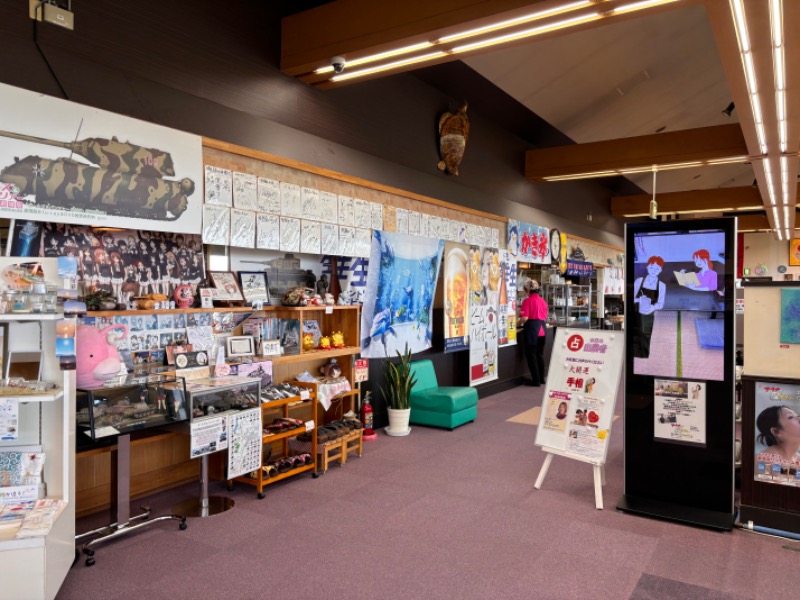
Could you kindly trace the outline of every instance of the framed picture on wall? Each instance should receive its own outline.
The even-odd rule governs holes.
[[[789,244],[789,265],[794,266],[800,266],[800,238],[796,238],[791,240]]]
[[[243,301],[243,297],[240,289],[235,277],[232,272],[210,272],[209,275],[214,285],[215,291],[214,300],[223,301]]]
[[[246,302],[254,306],[270,305],[268,280],[266,272],[262,271],[251,272],[239,271],[238,273],[239,281],[242,293]]]

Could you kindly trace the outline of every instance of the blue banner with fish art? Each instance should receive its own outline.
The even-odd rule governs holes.
[[[376,230],[373,234],[361,324],[361,356],[365,358],[382,358],[395,356],[397,351],[403,352],[406,343],[413,354],[431,348],[432,332],[432,307],[445,241]]]

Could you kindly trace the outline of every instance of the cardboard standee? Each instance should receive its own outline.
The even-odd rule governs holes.
[[[535,443],[541,446],[546,456],[534,487],[540,489],[554,456],[561,456],[593,465],[596,508],[603,509],[602,487],[605,483],[604,465],[606,460],[623,358],[624,338],[619,332],[581,329],[559,328],[556,333],[543,399]]]

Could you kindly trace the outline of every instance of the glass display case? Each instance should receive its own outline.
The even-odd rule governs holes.
[[[592,286],[566,283],[545,283],[543,287],[543,296],[549,308],[548,322],[557,325],[567,325],[571,327],[589,327],[591,323],[590,316],[590,310],[592,291]]]
[[[152,375],[129,376],[109,381],[102,387],[91,389],[78,389],[76,399],[77,427],[93,440],[132,432],[138,430],[170,424],[187,420],[190,412],[187,406],[184,379],[162,374]]]
[[[261,406],[260,393],[260,378],[231,376],[205,379],[191,381],[186,384],[190,420],[215,415],[232,410],[242,410]]]

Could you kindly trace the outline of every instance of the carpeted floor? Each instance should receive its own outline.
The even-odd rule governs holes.
[[[265,500],[257,500],[253,488],[239,486],[230,494],[237,502],[233,510],[211,518],[190,520],[186,532],[169,522],[98,548],[96,565],[88,569],[82,562],[73,567],[57,600],[180,599],[372,599],[376,597],[442,599],[526,598],[701,599],[727,600],[791,598],[800,590],[800,553],[785,549],[789,542],[738,531],[725,534],[627,515],[613,509],[622,492],[622,419],[616,422],[608,457],[604,512],[595,510],[591,466],[556,457],[541,491],[532,487],[544,456],[534,442],[535,426],[508,421],[539,404],[543,388],[522,387],[480,401],[478,420],[452,432],[416,426],[409,437],[395,438],[380,434],[378,441],[365,444],[365,454],[315,480],[308,475],[267,488]],[[156,515],[197,492],[196,484],[148,498]],[[79,521],[79,531],[97,524],[97,517]],[[228,494],[222,484],[214,483],[212,494]]]

